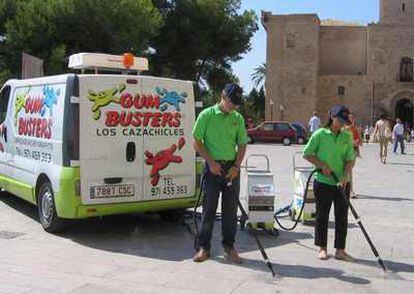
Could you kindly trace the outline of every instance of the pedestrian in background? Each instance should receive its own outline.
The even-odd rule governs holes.
[[[373,135],[378,141],[380,146],[380,157],[381,163],[386,164],[388,145],[389,141],[390,141],[392,136],[391,133],[391,129],[389,123],[386,119],[386,115],[382,114],[379,120],[376,122],[374,130]]]
[[[355,117],[351,114],[350,113],[349,118],[351,124],[346,126],[346,129],[348,129],[352,136],[353,143],[353,147],[356,155],[356,157],[361,157],[360,154],[360,146],[362,141],[356,125],[355,122]],[[356,194],[354,190],[353,179],[353,174],[351,171],[350,184],[350,197],[352,198],[356,198]],[[355,160],[354,163],[355,165]]]
[[[320,247],[318,255],[319,259],[325,260],[328,258],[327,247],[327,236],[329,217],[329,212],[333,201],[335,212],[335,247],[336,249],[335,258],[347,261],[353,261],[352,257],[346,253],[345,249],[348,223],[348,203],[339,190],[336,182],[332,175],[333,172],[340,181],[340,185],[345,189],[349,198],[350,187],[349,183],[355,156],[351,134],[343,127],[350,124],[349,115],[349,109],[345,106],[341,105],[332,108],[330,112],[329,120],[326,126],[316,131],[311,137],[304,149],[304,158],[313,164],[318,170],[315,177],[313,190],[314,192],[316,205],[315,232],[315,245]]]
[[[400,144],[401,154],[405,154],[404,149],[404,127],[402,123],[400,118],[396,118],[396,123],[393,129],[394,145],[393,153],[397,153],[398,143]]]
[[[308,124],[310,135],[311,135],[317,130],[320,128],[321,122],[320,118],[317,116],[317,112],[315,111],[310,119]]]
[[[370,140],[371,130],[370,131],[370,126],[368,125],[366,125],[364,132],[364,139],[366,144],[368,144]]]
[[[205,159],[206,163],[204,174],[204,184],[202,188],[204,193],[201,230],[199,236],[199,249],[193,258],[193,262],[202,262],[210,258],[210,245],[219,197],[221,193],[222,221],[222,243],[226,257],[233,262],[240,263],[241,259],[234,246],[237,224],[237,216],[240,181],[240,166],[244,157],[248,140],[244,120],[241,114],[236,111],[236,107],[242,104],[242,89],[236,84],[227,84],[222,93],[220,103],[206,109],[199,114],[193,130],[194,146],[197,152]]]

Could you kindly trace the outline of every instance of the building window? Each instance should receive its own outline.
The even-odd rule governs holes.
[[[295,46],[295,40],[296,38],[295,33],[288,33],[286,36],[286,47],[289,48],[294,48]]]
[[[404,13],[405,9],[405,3],[403,3],[402,6],[402,10]]]
[[[414,72],[413,63],[413,59],[409,57],[403,57],[401,60],[400,64],[399,81],[402,82],[413,82],[413,70]]]
[[[338,96],[344,96],[345,94],[345,87],[343,86],[338,86],[337,88],[337,92]]]

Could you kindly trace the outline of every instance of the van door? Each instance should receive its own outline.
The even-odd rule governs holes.
[[[143,147],[143,140],[139,133],[140,127],[138,123],[141,118],[139,112],[134,109],[134,100],[141,97],[142,87],[140,78],[128,76],[100,75],[79,75],[80,110],[80,124],[79,153],[81,180],[81,187],[82,203],[87,204],[130,202],[142,200],[142,189],[143,163],[139,152]]]
[[[10,174],[10,167],[9,165],[10,155],[11,157],[8,143],[8,139],[9,117],[7,114],[9,111],[9,106],[8,108],[10,97],[11,88],[8,84],[1,89],[0,94],[0,187],[6,189],[7,180],[6,182],[3,177],[8,177]]]
[[[189,82],[149,77],[142,77],[143,94],[153,96],[157,98],[155,107],[150,107],[144,110],[151,119],[143,124],[143,149],[140,155],[143,157],[144,167],[143,175],[144,179],[144,200],[172,199],[195,196],[195,152],[192,146],[192,129],[195,117],[195,110],[193,84]]]

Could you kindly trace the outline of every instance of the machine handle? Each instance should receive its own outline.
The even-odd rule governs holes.
[[[269,159],[266,155],[262,154],[252,154],[250,155],[246,158],[246,169],[247,171],[249,167],[250,167],[248,163],[249,158],[256,157],[261,157],[266,159],[267,165],[267,169],[265,170],[259,170],[257,171],[270,172],[270,163]]]
[[[301,151],[296,151],[293,156],[293,171],[294,173],[297,167],[296,164],[296,158],[298,154],[301,154],[302,156],[303,152]],[[303,168],[308,168],[311,166],[307,165],[309,166],[299,166]]]

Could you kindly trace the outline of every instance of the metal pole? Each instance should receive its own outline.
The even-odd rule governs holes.
[[[354,218],[362,232],[368,243],[375,257],[376,257],[379,264],[386,273],[388,271],[387,270],[375,246],[370,238],[359,217],[356,211],[352,205],[344,190],[341,186],[337,186],[341,194],[344,198],[347,203],[348,204]],[[334,179],[338,184],[340,182],[339,181],[337,177],[334,173],[331,173]]]
[[[261,243],[254,229],[252,228],[250,223],[248,223],[248,226],[254,237],[261,253],[267,267],[268,267],[272,274],[272,276],[275,276],[275,272],[274,271],[271,263],[268,256],[267,255],[264,248]],[[248,216],[246,212],[241,204],[240,200],[238,200],[238,205],[241,212],[242,213],[242,217],[247,220],[248,218]]]

